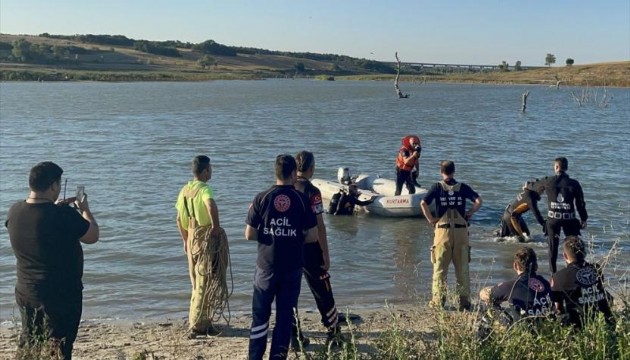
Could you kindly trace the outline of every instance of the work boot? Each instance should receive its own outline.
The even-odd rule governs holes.
[[[464,296],[460,296],[459,299],[459,305],[458,310],[461,311],[470,311],[472,307],[468,297]]]
[[[343,334],[341,333],[341,329],[339,325],[338,324],[333,327],[334,328],[329,328],[328,332],[327,333],[326,346],[329,347],[329,346],[334,347],[342,347],[344,343],[348,343],[348,338]]]

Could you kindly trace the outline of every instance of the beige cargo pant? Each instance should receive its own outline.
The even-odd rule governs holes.
[[[456,281],[456,290],[461,300],[464,298],[468,301],[470,294],[470,281],[469,272],[470,250],[468,234],[468,228],[464,225],[447,224],[436,225],[435,230],[434,243],[431,253],[431,260],[433,264],[432,293],[433,303],[443,305],[446,297],[446,283],[449,265],[452,261],[455,269]]]

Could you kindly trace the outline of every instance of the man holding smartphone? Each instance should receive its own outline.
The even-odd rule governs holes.
[[[45,340],[62,359],[69,360],[72,356],[73,344],[76,338],[82,311],[82,295],[83,255],[81,243],[92,244],[99,240],[99,228],[89,208],[86,193],[79,198],[58,199],[61,189],[61,177],[63,170],[54,162],[42,162],[32,167],[29,177],[30,194],[26,200],[15,203],[9,210],[5,224],[17,262],[17,281],[15,291],[16,300],[21,316],[22,330],[18,345],[18,359],[26,349],[38,349]],[[72,203],[77,207],[78,211],[67,205]],[[32,354],[36,359],[38,354]]]

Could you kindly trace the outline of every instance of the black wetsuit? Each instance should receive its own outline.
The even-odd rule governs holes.
[[[490,294],[490,301],[495,307],[499,307],[503,301],[508,301],[514,308],[520,316],[531,316],[538,317],[550,315],[552,307],[551,287],[548,281],[534,272],[529,275],[525,273],[520,274],[516,279],[500,283],[492,288]]]
[[[529,236],[531,234],[526,222],[521,215],[531,209],[534,216],[541,226],[545,227],[545,221],[541,214],[537,204],[541,197],[537,192],[527,189],[518,194],[516,198],[507,206],[503,215],[501,223],[501,230],[499,236],[521,236],[525,234]],[[516,227],[516,226],[520,227],[521,232]]]
[[[345,194],[345,193],[341,195],[337,209],[334,214],[337,215],[350,215],[354,214],[355,205],[366,206],[374,202],[371,200],[363,201],[358,199],[358,194]]]
[[[581,226],[580,221],[584,222],[588,219],[582,188],[578,181],[569,177],[565,172],[561,172],[560,174],[540,180],[534,184],[534,188],[543,188],[546,192],[548,203],[548,214],[546,224],[549,252],[549,263],[551,274],[555,273],[557,268],[556,265],[560,232],[562,229],[565,236],[576,235],[580,235]],[[580,220],[576,218],[575,213],[576,209],[579,214]]]
[[[603,284],[603,276],[598,265],[594,265],[584,261],[568,264],[566,268],[560,270],[552,276],[551,286],[552,288],[552,298],[554,302],[562,304],[565,312],[569,315],[569,321],[577,327],[582,327],[584,319],[594,319],[597,312],[602,312],[609,324],[613,324],[613,320],[610,303],[612,299],[609,294],[605,291]]]

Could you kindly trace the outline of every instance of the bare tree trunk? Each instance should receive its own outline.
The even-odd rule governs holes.
[[[527,102],[528,94],[529,96],[529,92],[527,89],[522,95],[522,107],[521,111],[524,112],[526,111]]]
[[[395,80],[395,90],[399,98],[408,98],[409,96],[409,94],[403,94],[399,87],[400,66],[400,61],[398,57],[397,52],[395,52],[395,56],[397,61],[397,74]]]
[[[556,89],[559,89],[561,81],[557,75],[554,76],[556,80],[556,86],[555,84]]]

